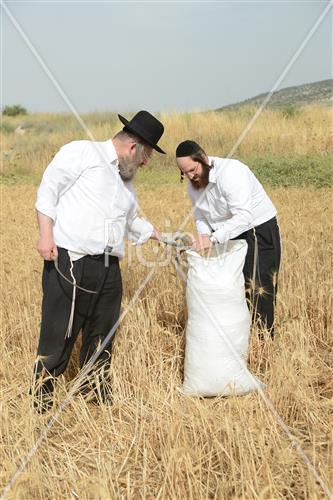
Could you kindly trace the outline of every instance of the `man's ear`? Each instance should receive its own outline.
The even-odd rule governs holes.
[[[130,143],[130,147],[129,149],[130,153],[133,153],[136,148],[136,143],[132,142]]]

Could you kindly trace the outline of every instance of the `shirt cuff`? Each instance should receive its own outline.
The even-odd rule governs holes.
[[[139,217],[136,217],[128,229],[128,238],[132,241],[137,245],[140,245],[144,243],[152,236],[154,229],[153,225],[144,219]]]
[[[226,232],[221,229],[219,229],[214,232],[212,237],[210,238],[212,242],[220,243],[221,244],[227,241]]]
[[[206,234],[210,235],[212,232],[212,230],[210,226],[205,222],[201,220],[197,220],[196,223],[196,227],[199,234]]]

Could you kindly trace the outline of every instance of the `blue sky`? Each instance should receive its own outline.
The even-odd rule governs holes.
[[[147,109],[151,111],[186,111],[212,109],[248,98],[271,89],[329,2],[316,1],[178,2],[67,2],[4,2],[78,112],[103,111],[116,111],[125,112]],[[31,111],[60,112],[69,111],[68,107],[26,44],[2,7],[2,105],[20,103]],[[278,88],[332,78],[332,7]]]

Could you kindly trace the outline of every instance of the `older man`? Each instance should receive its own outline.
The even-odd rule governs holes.
[[[189,179],[188,192],[193,204],[197,229],[200,236],[194,243],[194,249],[199,250],[207,250],[215,243],[224,243],[230,239],[245,239],[249,245],[243,271],[246,284],[247,297],[252,304],[253,312],[253,319],[257,320],[262,327],[267,329],[273,338],[274,332],[274,317],[277,288],[277,280],[280,263],[281,251],[279,230],[276,217],[276,209],[260,183],[248,167],[244,164],[237,160],[208,156],[199,144],[190,140],[186,140],[178,145],[176,152],[176,159],[182,178],[186,175]]]
[[[44,261],[42,315],[40,336],[35,367],[35,382],[33,388],[35,406],[40,412],[52,406],[55,377],[63,373],[66,368],[78,333],[82,328],[82,345],[80,355],[80,366],[84,365],[93,355],[110,332],[116,328],[118,322],[122,295],[122,285],[119,260],[124,255],[124,239],[126,235],[139,245],[151,238],[158,239],[159,233],[149,222],[138,217],[136,197],[130,182],[138,169],[147,163],[154,150],[164,153],[157,143],[165,130],[162,123],[146,111],[140,111],[129,121],[118,115],[125,128],[106,142],[74,141],[61,148],[47,168],[38,191],[36,206],[40,233],[37,249]],[[104,373],[110,366],[113,335],[96,362],[94,374],[81,390],[92,395],[95,402],[108,402],[110,398],[110,386]]]

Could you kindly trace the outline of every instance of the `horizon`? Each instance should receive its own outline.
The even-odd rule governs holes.
[[[21,103],[15,103],[9,106],[23,106],[26,110],[28,115],[46,115],[50,114],[63,115],[72,115],[71,111],[50,112],[46,111],[31,112]],[[282,92],[289,89],[310,85],[318,83],[329,82],[331,81],[333,84],[333,78],[311,82],[307,82],[299,85],[295,85],[282,88],[274,92],[273,95],[279,92]],[[268,91],[257,95],[246,98],[242,101],[234,102],[223,105],[227,107],[244,103],[249,100],[257,98],[266,95],[270,92]],[[201,109],[189,111],[185,111],[177,112],[177,114],[181,114],[209,112],[219,112],[222,108],[218,108],[214,109]],[[96,111],[92,110],[81,113],[82,115],[103,114],[117,114],[117,111],[109,110],[100,110]],[[160,112],[158,111],[155,113],[171,114],[175,112],[173,110]],[[127,114],[136,113],[138,110],[130,110],[125,113]],[[3,108],[0,114],[2,115]],[[312,105],[316,105],[314,102]],[[23,114],[18,116],[24,116]]]

